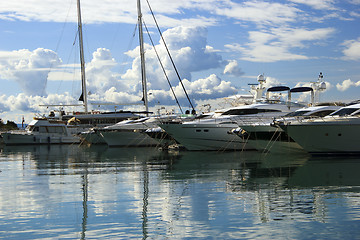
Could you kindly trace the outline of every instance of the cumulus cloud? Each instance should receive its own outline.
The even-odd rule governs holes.
[[[345,48],[343,51],[344,56],[343,57],[344,60],[360,60],[360,38],[359,38],[355,40],[349,40],[345,41],[342,45],[346,47]]]
[[[241,59],[254,62],[272,62],[290,60],[305,60],[310,58],[306,56],[294,53],[296,49],[307,48],[306,43],[312,42],[313,43],[321,42],[331,36],[336,30],[332,28],[323,28],[311,30],[298,28],[294,29],[284,28],[273,28],[266,31],[249,31],[249,43],[242,45],[237,43],[224,45],[226,48],[232,51],[236,51],[242,53]]]
[[[360,81],[356,82],[351,81],[353,80],[347,79],[342,82],[343,83],[338,83],[337,82],[336,87],[339,91],[343,91],[342,92],[347,90],[352,87],[359,87],[360,85]]]
[[[56,68],[61,62],[56,53],[51,50],[39,48],[32,51],[25,49],[9,52],[2,52],[0,58],[0,75],[2,79],[12,80],[18,83],[20,88],[28,95],[47,95],[45,90],[47,82],[48,74],[51,68]]]
[[[127,91],[128,89],[127,85],[119,81],[120,75],[112,69],[118,65],[115,60],[112,56],[110,50],[103,48],[99,48],[92,54],[93,58],[86,66],[86,73],[88,86],[89,86],[87,90],[93,93],[102,93],[102,94],[111,88],[114,87],[122,91]]]
[[[164,32],[163,35],[181,79],[187,79],[188,81],[192,81],[192,73],[219,67],[223,61],[221,56],[209,46],[207,44],[207,29],[200,27],[181,27],[183,26],[170,29]],[[153,91],[162,89],[169,90],[169,85],[164,74],[154,50],[151,45],[145,45],[146,70],[148,83],[148,89]],[[140,73],[140,66],[139,47],[126,53],[127,55],[134,58],[131,69],[130,69],[122,76],[120,81],[130,83],[136,87],[134,91],[140,91],[140,85],[135,83],[140,83],[141,78]],[[165,48],[162,42],[160,42],[155,46],[172,86],[176,86],[179,82],[179,79],[175,71]]]
[[[17,122],[21,122],[21,117],[24,115],[28,123],[35,115],[40,115],[45,114],[49,109],[45,106],[41,105],[60,104],[67,105],[76,103],[76,99],[75,99],[67,93],[61,94],[49,94],[46,96],[30,96],[23,93],[15,95],[0,95],[0,110],[3,114],[2,118],[6,118]],[[69,111],[76,110],[76,107],[70,107],[66,110]]]
[[[270,77],[266,76],[266,81],[264,85],[267,88],[275,86],[282,85],[282,83],[277,79],[273,77]]]
[[[8,53],[2,52],[0,56],[1,65],[0,72],[2,78],[19,82],[24,92],[18,95],[3,97],[3,105],[0,105],[0,111],[8,111],[37,112],[44,108],[38,106],[51,104],[66,105],[79,103],[77,97],[68,93],[44,95],[50,67],[54,73],[51,80],[56,81],[62,80],[61,73],[78,76],[79,70],[72,74],[73,67],[63,65],[55,52],[45,49],[37,49],[33,51],[21,50]],[[231,83],[223,80],[213,74],[207,77],[195,80],[192,79],[192,73],[220,67],[224,62],[218,52],[207,44],[207,30],[202,27],[178,27],[165,31],[163,34],[184,85],[192,100],[210,98],[223,97],[236,92]],[[134,103],[140,103],[142,98],[139,47],[125,53],[133,59],[131,67],[123,75],[117,72],[118,64],[111,54],[110,50],[103,48],[99,48],[93,53],[91,61],[86,64],[87,91],[91,93],[88,98],[89,102]],[[175,105],[174,98],[159,63],[153,47],[145,44],[146,52],[146,67],[150,105],[154,105],[158,103]],[[155,45],[178,99],[183,103],[187,101],[183,90],[162,42]],[[242,74],[235,61],[230,61],[226,71],[227,74]]]
[[[191,82],[185,79],[183,82],[187,91],[193,98],[198,99],[215,98],[227,96],[236,93],[237,90],[232,86],[230,82],[224,81],[214,74],[213,74],[208,77],[203,79],[199,79],[195,81]],[[180,83],[175,89],[176,95],[179,96],[184,97],[184,94],[181,88]]]
[[[207,69],[219,67],[222,60],[222,57],[207,46],[207,29],[202,27],[175,27],[164,32],[163,36],[164,36],[172,54],[175,62],[178,65],[179,69],[186,73],[187,72],[192,72],[205,70]],[[186,78],[190,78],[187,75]]]
[[[238,62],[235,60],[231,60],[227,62],[229,63],[225,66],[223,73],[225,74],[234,75],[232,76],[237,76],[237,77],[242,75],[244,74],[241,69],[238,65]]]

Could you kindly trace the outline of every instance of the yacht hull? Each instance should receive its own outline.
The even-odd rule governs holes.
[[[5,145],[29,145],[50,144],[67,144],[80,143],[80,138],[79,138],[75,136],[62,136],[49,134],[47,135],[44,134],[40,135],[33,134],[11,133],[2,133],[3,141]]]
[[[360,154],[360,140],[359,136],[360,132],[360,118],[354,123],[348,121],[338,122],[315,122],[307,124],[291,124],[283,126],[283,128],[288,134],[292,138],[308,152],[312,154]]]
[[[263,152],[280,153],[293,153],[302,154],[306,152],[299,144],[295,142],[280,128],[273,127],[269,124],[265,125],[253,125],[241,126],[241,128],[245,130],[247,135],[245,137],[250,145],[254,147],[258,150]]]
[[[238,126],[235,124],[163,124],[159,126],[164,129],[167,133],[188,150],[197,151],[206,151],[229,150],[254,150],[254,148],[248,145],[244,140],[233,134],[227,133]]]
[[[80,134],[82,141],[83,141],[89,144],[106,144],[106,143],[102,136],[96,132],[94,131],[87,131],[89,132],[84,132]]]
[[[107,144],[111,147],[138,147],[157,146],[160,144],[158,141],[152,138],[146,134],[142,131],[133,130],[125,131],[113,130],[115,131],[101,131],[101,135]]]

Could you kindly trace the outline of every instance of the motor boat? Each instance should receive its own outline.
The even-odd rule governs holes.
[[[298,144],[290,137],[280,128],[274,126],[273,122],[268,123],[258,122],[254,122],[252,123],[239,125],[238,129],[234,129],[233,133],[238,134],[241,138],[245,138],[248,144],[254,147],[258,150],[263,152],[282,153],[286,152],[297,153],[304,153],[304,149]],[[326,105],[302,108],[275,119],[274,121],[295,120],[301,120],[313,118],[323,117],[330,114],[335,111],[341,108],[338,103],[336,104],[330,104]]]
[[[360,154],[360,141],[359,137],[360,131],[360,104],[353,104],[341,108],[329,115],[322,118],[298,120],[286,121],[281,121],[275,124],[284,131],[297,143],[310,154]]]
[[[164,132],[160,130],[158,124],[163,121],[167,121],[171,119],[174,119],[178,116],[174,115],[166,115],[159,117],[144,117],[139,119],[133,120],[128,120],[122,121],[116,124],[102,128],[95,128],[94,131],[99,135],[101,135],[105,142],[111,147],[129,147],[152,146],[158,146],[165,143],[163,142],[168,138]]]
[[[61,121],[55,121],[47,119],[41,118],[36,118],[28,124],[25,130],[16,131],[12,131],[1,133],[2,138],[5,145],[20,145],[43,144],[67,144],[80,143],[80,137],[72,134],[71,134],[65,122]]]
[[[253,104],[233,107],[218,110],[207,116],[190,121],[180,122],[168,122],[160,124],[160,127],[172,137],[180,144],[188,150],[200,151],[211,150],[253,150],[255,148],[246,143],[245,139],[241,139],[234,135],[229,133],[233,129],[238,127],[239,122],[257,122],[261,121],[270,123],[274,117],[282,116],[297,109],[302,108],[304,105],[281,101],[279,98],[269,98],[269,91],[289,91],[290,87],[280,86],[267,90],[266,98],[263,97],[265,78],[259,74],[258,79],[259,84],[251,86],[255,92]]]
[[[275,117],[284,115],[290,111],[289,106],[285,103],[284,104],[276,103],[257,103],[255,104],[247,105],[235,107],[219,111],[208,117],[182,122],[168,122],[160,124],[159,126],[179,143],[189,150],[249,150],[255,148],[245,143],[247,142],[243,139],[229,133],[232,129],[237,128],[240,121],[245,122],[256,122],[260,120],[270,122]]]

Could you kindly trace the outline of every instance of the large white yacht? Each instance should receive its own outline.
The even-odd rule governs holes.
[[[289,136],[308,152],[312,154],[349,154],[353,153],[360,154],[360,140],[359,136],[360,132],[360,104],[354,104],[341,108],[328,116],[322,118],[297,121],[286,121],[278,123],[278,126],[282,128]]]
[[[282,153],[285,151],[294,153],[299,152],[303,153],[305,151],[280,129],[272,126],[273,120],[269,121],[261,121],[246,122],[242,121],[238,121],[239,128],[233,132],[238,134],[241,138],[246,138],[247,142],[258,150],[263,151],[279,152]],[[294,119],[299,119],[321,117],[325,116],[339,109],[339,108],[345,104],[337,103],[320,103],[320,93],[326,89],[326,84],[323,80],[323,75],[320,71],[317,81],[309,83],[309,86],[295,87],[288,90],[288,99],[290,101],[294,94],[302,93],[300,94],[308,93],[310,96],[310,100],[308,106],[280,117],[280,119],[285,119],[289,120]],[[282,91],[286,89],[280,87],[274,87],[274,91]]]
[[[233,132],[237,134],[241,137],[246,139],[247,143],[254,147],[258,150],[263,152],[282,153],[290,152],[293,153],[305,153],[304,149],[285,133],[282,129],[275,126],[271,123],[253,122],[254,123],[238,125],[240,127]],[[308,119],[313,118],[326,116],[339,109],[342,106],[332,104],[326,105],[321,106],[308,107],[297,110],[286,115],[276,119],[275,121]]]
[[[50,144],[67,144],[80,143],[80,139],[78,136],[71,134],[69,130],[64,122],[53,121],[46,119],[35,119],[30,122],[24,131],[12,131],[1,133],[2,138],[5,145],[15,145]]]
[[[278,99],[271,99],[263,97],[265,79],[263,75],[259,75],[258,80],[259,84],[254,85],[253,90],[255,90],[254,103],[249,105],[244,105],[216,111],[210,116],[204,118],[196,119],[192,121],[178,122],[168,122],[160,124],[160,127],[164,130],[179,143],[187,149],[192,150],[249,150],[255,148],[245,143],[244,139],[239,138],[233,134],[228,134],[231,130],[238,127],[238,121],[253,122],[263,121],[270,122],[275,117],[284,115],[299,108],[303,107],[303,105],[295,104],[288,102],[283,102]],[[277,90],[289,90],[289,87],[277,87]]]
[[[246,150],[254,149],[254,147],[245,143],[246,141],[229,132],[233,129],[238,127],[237,122],[241,119],[246,122],[257,121],[260,119],[270,121],[275,117],[286,114],[289,110],[288,105],[284,104],[257,103],[255,104],[247,105],[231,108],[221,113],[215,113],[212,117],[208,118],[198,119],[181,123],[177,122],[174,123],[170,122],[160,124],[160,127],[166,131],[173,138],[187,149],[190,150]]]

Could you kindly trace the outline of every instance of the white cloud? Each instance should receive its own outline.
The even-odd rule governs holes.
[[[339,15],[326,14],[313,18],[301,9],[302,5],[306,5],[318,10],[338,10],[335,4],[334,0],[292,0],[288,3],[269,1],[250,0],[241,2],[230,0],[188,0],[176,1],[154,0],[150,3],[159,23],[163,27],[173,27],[181,25],[186,26],[200,26],[204,27],[218,25],[224,21],[224,17],[241,21],[254,23],[259,26],[298,23],[300,19],[306,19],[310,18],[314,21],[329,17],[329,15],[333,17],[342,18]],[[76,1],[69,1],[66,3],[60,0],[18,0],[16,1],[4,1],[0,2],[0,19],[7,20],[35,21],[44,22],[77,22]],[[113,23],[136,23],[137,17],[136,1],[128,0],[106,1],[106,3],[94,0],[81,1],[82,15],[84,24]],[[151,14],[145,1],[142,4],[142,10],[145,21],[149,24],[153,22]],[[358,0],[352,0],[353,4],[357,4]]]
[[[110,89],[111,87],[115,87],[123,91],[127,91],[129,89],[126,85],[119,81],[120,75],[113,71],[113,69],[117,64],[114,58],[112,58],[110,50],[102,48],[98,48],[93,54],[92,60],[86,66],[86,75],[88,87],[86,91],[90,91],[92,93],[103,93]]]
[[[334,7],[335,1],[333,0],[290,0],[291,2],[298,3],[310,6],[311,7],[318,10],[332,10],[337,9]]]
[[[277,79],[273,77],[271,77],[265,76],[266,80],[265,85],[264,83],[264,87],[268,88],[270,87],[282,85],[282,83]]]
[[[359,38],[355,40],[349,40],[345,41],[342,45],[346,47],[345,48],[343,51],[344,56],[343,57],[344,60],[360,60],[360,38]]]
[[[191,82],[186,79],[182,81],[187,91],[191,98],[198,99],[203,99],[223,97],[236,93],[238,91],[230,84],[232,83],[224,81],[214,74],[213,74],[208,77],[203,79],[199,79],[195,81]],[[175,92],[177,96],[185,97],[180,84],[175,88]]]
[[[220,67],[223,61],[221,56],[215,51],[207,45],[207,31],[205,28],[197,27],[175,27],[164,32],[163,35],[181,79],[185,79],[192,80],[192,73],[210,69]],[[146,59],[146,68],[149,90],[169,89],[169,86],[167,82],[162,69],[159,64],[157,56],[151,46],[145,45],[146,51],[145,57]],[[128,56],[134,58],[132,66],[121,78],[121,81],[130,82],[137,88],[135,90],[139,91],[140,85],[135,83],[140,83],[140,65],[139,48],[135,49],[127,52]],[[178,84],[179,80],[162,42],[161,42],[155,46],[171,83],[174,86]]]
[[[222,15],[240,20],[253,22],[258,24],[265,25],[283,24],[296,21],[298,13],[302,11],[290,5],[278,3],[259,1],[247,1],[242,3],[228,2],[224,7],[220,7],[215,10],[217,14]]]
[[[25,49],[9,52],[2,52],[0,59],[0,77],[4,79],[16,81],[21,89],[28,95],[46,95],[45,87],[46,88],[48,74],[51,68],[56,68],[61,62],[56,53],[47,49],[39,48],[32,51]]]
[[[322,42],[334,33],[334,28],[325,28],[310,30],[304,29],[274,28],[267,31],[249,31],[249,43],[242,45],[236,43],[234,44],[228,44],[224,46],[232,51],[236,51],[242,53],[242,55],[239,59],[256,62],[272,62],[288,60],[305,60],[310,58],[306,55],[293,53],[295,48],[305,48],[307,43],[311,42],[313,43]]]
[[[353,80],[347,79],[342,82],[343,83],[338,83],[337,82],[336,87],[339,91],[343,91],[342,92],[347,90],[352,87],[360,87],[360,81],[356,82],[351,81]]]
[[[60,0],[54,0],[50,1],[46,0],[19,0],[8,2],[0,1],[0,19],[9,20],[34,21],[47,22],[77,22],[77,18],[76,1],[69,1],[66,3]],[[94,0],[81,1],[82,17],[84,24],[101,23],[136,23],[137,17],[137,8],[136,1],[130,0],[108,1],[106,3]],[[186,17],[178,19],[179,15],[182,16],[183,9],[209,9],[217,1],[195,1],[191,0],[179,1],[172,1],[156,0],[151,2],[153,10],[156,14],[158,21],[161,22],[163,27],[172,27],[180,25],[199,26],[208,26],[216,24],[216,19],[199,15],[192,17]],[[150,20],[151,16],[145,0],[142,4],[142,9],[145,21]],[[178,14],[178,18],[172,18],[171,14]]]
[[[235,60],[231,60],[227,62],[229,63],[225,66],[223,73],[226,74],[232,75],[235,76],[240,76],[244,74],[241,69],[238,65],[238,62]]]
[[[23,93],[7,97],[0,109],[6,111],[37,112],[45,109],[38,105],[61,104],[65,105],[72,104],[78,104],[77,96],[70,95],[69,93],[43,95],[41,90],[45,89],[49,68],[52,64],[52,80],[63,80],[61,74],[72,76],[72,80],[77,77],[80,85],[79,69],[74,74],[74,65],[60,65],[61,61],[53,51],[44,49],[37,49],[32,52],[28,50],[23,50],[11,52],[9,61],[9,52],[0,53],[0,59],[3,63],[0,72],[2,76],[22,83]],[[236,91],[230,82],[224,81],[213,74],[203,79],[192,80],[192,73],[217,68],[223,65],[222,57],[212,47],[207,45],[207,29],[199,27],[178,27],[168,30],[163,33],[171,54],[191,100],[222,97],[232,94]],[[88,102],[140,103],[142,96],[141,85],[139,47],[125,53],[133,59],[131,67],[121,76],[117,71],[118,64],[111,54],[110,49],[100,48],[93,53],[91,61],[86,64],[87,89],[90,93]],[[159,63],[154,51],[150,45],[145,45],[146,51],[146,67],[148,82],[149,99],[152,106],[158,103],[169,105],[175,105],[174,98]],[[182,88],[164,47],[161,42],[156,45],[157,50],[179,100],[183,103],[188,104]],[[241,73],[235,61],[230,61],[226,73],[237,74]],[[33,79],[41,81],[34,84]]]

